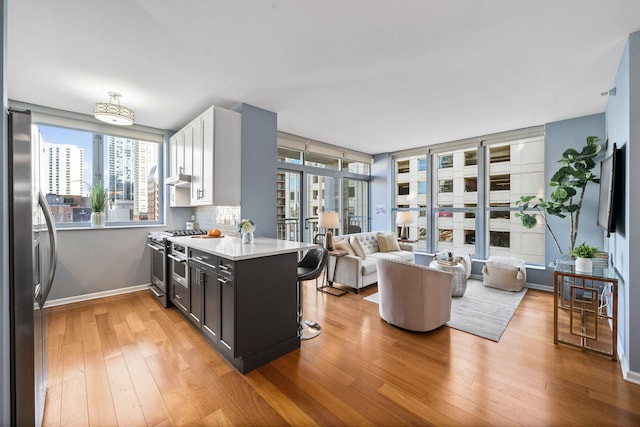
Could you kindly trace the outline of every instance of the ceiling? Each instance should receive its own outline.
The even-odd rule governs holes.
[[[120,91],[122,104],[135,110],[136,123],[176,131],[211,104],[230,108],[241,101],[278,113],[278,130],[374,154],[515,129],[604,111],[607,99],[600,93],[610,90],[628,34],[640,30],[640,1],[636,0],[454,0],[321,0],[244,1],[196,0],[8,0],[8,99],[92,115],[94,103],[108,101],[107,91]]]

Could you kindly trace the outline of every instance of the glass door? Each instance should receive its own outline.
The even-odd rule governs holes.
[[[345,234],[358,233],[368,231],[369,227],[368,207],[369,205],[368,197],[369,191],[369,182],[353,179],[344,179],[343,194],[342,200],[343,204],[341,218],[342,227]]]
[[[300,230],[302,229],[301,218],[302,195],[301,190],[302,173],[293,171],[278,170],[277,177],[277,238],[279,239],[300,242],[302,237]]]
[[[322,243],[326,230],[320,230],[318,227],[319,212],[326,211],[340,212],[340,179],[334,177],[310,174],[306,175],[306,195],[305,226],[304,241],[309,242]],[[334,230],[334,234],[339,234],[342,230]]]

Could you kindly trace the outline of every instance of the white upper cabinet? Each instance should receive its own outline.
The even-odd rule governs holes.
[[[192,153],[191,206],[211,205],[239,205],[241,200],[241,113],[216,107],[211,107],[189,124],[193,126],[192,134],[193,138]]]

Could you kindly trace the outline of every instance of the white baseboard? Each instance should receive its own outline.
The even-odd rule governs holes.
[[[623,379],[629,382],[640,385],[640,373],[630,370],[627,357],[624,351],[623,346],[619,337],[618,338],[618,358],[620,362],[620,366],[622,373]]]
[[[105,291],[58,299],[47,301],[45,304],[45,308],[63,305],[73,303],[85,301],[102,298],[110,296],[118,295],[141,291],[141,290],[148,289],[149,284],[142,284],[144,285],[139,285],[115,289],[113,290]]]

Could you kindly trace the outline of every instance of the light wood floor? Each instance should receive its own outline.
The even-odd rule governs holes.
[[[302,347],[243,377],[209,346],[205,338],[175,309],[162,309],[146,291],[49,309],[49,385],[45,413],[45,425],[111,426],[164,425],[385,425],[559,425],[640,426],[640,387],[622,380],[619,364],[601,356],[553,344],[553,294],[530,289],[498,344],[446,327],[424,334],[407,332],[388,325],[379,318],[377,305],[362,300],[376,288],[340,297],[315,292],[313,281],[305,284],[304,318],[317,320],[324,327],[321,336],[302,343]]]

